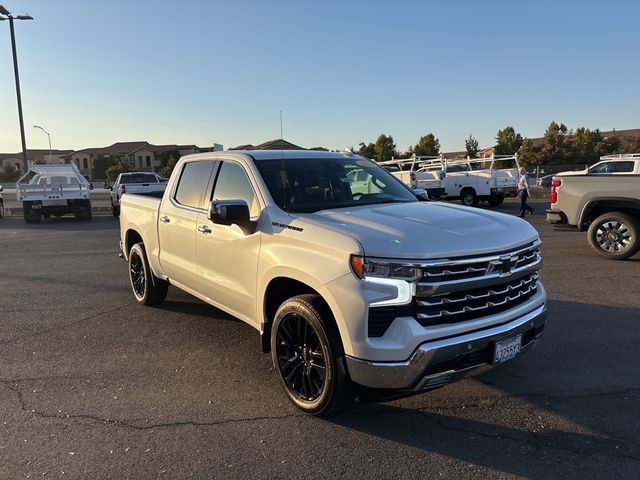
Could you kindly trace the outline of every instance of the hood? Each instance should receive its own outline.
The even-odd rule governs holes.
[[[363,247],[365,255],[375,257],[418,259],[431,259],[491,253],[508,250],[533,241],[539,237],[537,231],[525,221],[513,216],[476,208],[466,207],[440,202],[418,202],[414,203],[400,203],[321,211],[305,216],[307,220],[347,234],[358,240]]]

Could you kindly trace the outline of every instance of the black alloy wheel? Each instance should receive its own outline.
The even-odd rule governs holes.
[[[135,295],[140,299],[144,298],[146,291],[146,278],[143,260],[137,251],[131,251],[130,267],[130,274],[132,287]]]
[[[329,415],[344,408],[354,400],[353,387],[347,371],[345,355],[337,326],[329,308],[318,294],[302,294],[286,300],[281,304],[276,313],[271,328],[271,353],[278,380],[290,401],[303,412],[313,415]]]
[[[161,303],[166,297],[169,285],[168,281],[155,277],[149,266],[146,256],[146,252],[142,243],[138,243],[133,246],[129,252],[129,276],[130,282],[134,296],[137,302],[149,306]]]
[[[279,369],[289,390],[305,402],[312,402],[319,397],[326,382],[327,369],[325,355],[317,333],[312,325],[302,316],[293,312],[286,315],[281,322],[276,335],[276,351]]]

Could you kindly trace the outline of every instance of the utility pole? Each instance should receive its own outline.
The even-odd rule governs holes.
[[[14,26],[14,19],[21,20],[34,20],[30,15],[19,15],[14,17],[4,6],[0,5],[0,21],[8,20],[10,25],[14,70],[17,100],[21,139],[23,162],[23,173],[26,173],[29,167],[28,162],[24,126],[20,88],[17,55]]]

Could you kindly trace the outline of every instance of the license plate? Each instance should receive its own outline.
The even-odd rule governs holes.
[[[494,364],[499,364],[507,361],[512,359],[521,353],[521,349],[522,339],[522,335],[517,335],[516,337],[512,337],[496,343],[495,345],[494,358]]]

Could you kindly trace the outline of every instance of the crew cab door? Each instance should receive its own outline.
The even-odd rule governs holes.
[[[158,234],[160,249],[160,263],[164,272],[170,279],[189,289],[197,290],[196,269],[196,230],[198,217],[203,210],[203,200],[216,162],[212,160],[184,162],[177,182],[164,197],[160,207],[158,221]]]
[[[196,236],[198,291],[221,308],[251,324],[256,324],[260,321],[256,317],[256,282],[257,267],[261,238],[259,231],[246,235],[238,225],[218,225],[209,220],[205,211],[198,216],[198,225]],[[224,160],[219,167],[212,190],[205,203],[211,200],[228,200],[239,199],[247,202],[252,220],[257,220],[260,214],[261,206],[257,191],[252,184],[250,174],[245,167],[236,161]]]

